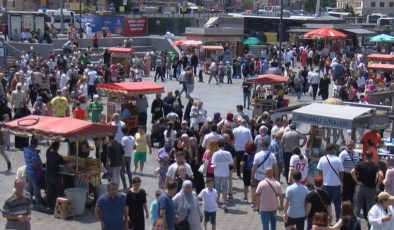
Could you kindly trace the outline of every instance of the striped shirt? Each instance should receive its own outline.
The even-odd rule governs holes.
[[[30,194],[27,192],[23,192],[25,193],[21,196],[23,197],[17,197],[14,192],[11,194],[7,200],[6,200],[2,209],[2,213],[4,214],[19,215],[24,215],[28,214],[32,207],[32,200]]]
[[[358,154],[353,151],[355,150],[351,150],[345,149],[340,153],[339,157],[342,162],[344,168],[344,172],[349,173],[350,173],[352,169],[356,166],[360,159]]]

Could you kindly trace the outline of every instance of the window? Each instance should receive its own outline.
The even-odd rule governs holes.
[[[371,2],[371,7],[376,7],[376,2]]]
[[[389,7],[394,7],[394,2],[389,2]]]
[[[383,7],[381,8],[385,7],[385,2],[380,2],[380,7]]]

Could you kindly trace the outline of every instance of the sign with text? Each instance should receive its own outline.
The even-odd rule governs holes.
[[[129,36],[142,36],[147,35],[148,31],[148,22],[147,18],[143,17],[136,18],[132,17],[125,17],[124,20],[124,35]]]
[[[294,111],[293,116],[293,121],[303,123],[312,124],[327,127],[343,129],[351,129],[353,121],[351,120],[345,119],[341,119],[329,117],[318,116],[306,114],[296,113]]]

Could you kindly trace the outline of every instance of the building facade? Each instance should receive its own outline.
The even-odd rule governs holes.
[[[368,14],[377,13],[385,14],[389,16],[394,16],[394,0],[337,0],[337,8],[339,8],[344,9],[346,5],[353,7],[355,14],[357,14],[361,16],[367,16]]]

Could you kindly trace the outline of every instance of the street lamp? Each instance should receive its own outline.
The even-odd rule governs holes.
[[[82,21],[82,0],[79,0],[79,24],[80,26],[79,31],[80,37],[82,40],[83,36]]]
[[[282,64],[282,48],[283,32],[283,4],[284,6],[283,1],[284,0],[280,0],[280,14],[279,31],[279,58],[278,63],[280,68]]]

